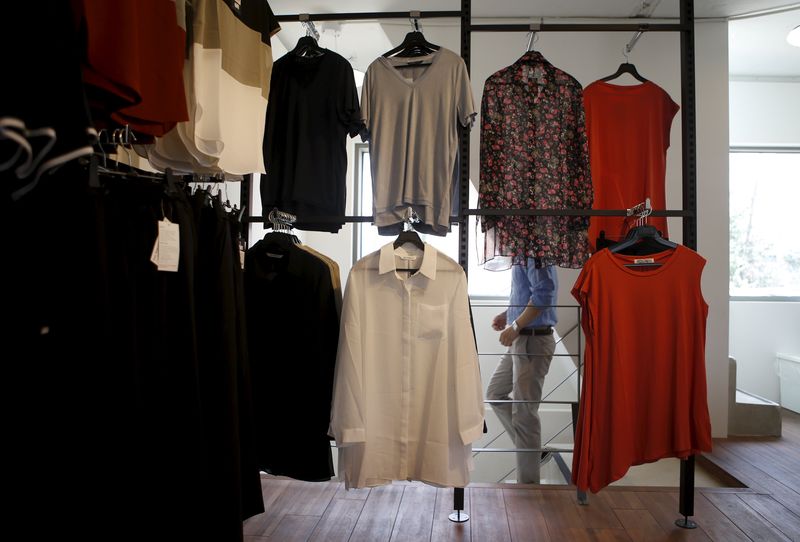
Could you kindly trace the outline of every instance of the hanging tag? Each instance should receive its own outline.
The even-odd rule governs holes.
[[[238,241],[238,247],[240,259],[241,268],[244,269],[245,267],[245,259],[246,253],[245,244],[244,240],[240,238]]]
[[[158,267],[159,261],[159,240],[158,235],[155,240],[153,248],[151,252],[150,261],[155,265]]]
[[[179,225],[171,222],[166,218],[158,223],[158,270],[163,271],[177,272],[178,268],[180,252],[180,236]]]

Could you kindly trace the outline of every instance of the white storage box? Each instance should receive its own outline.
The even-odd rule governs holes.
[[[787,354],[776,353],[776,362],[780,385],[780,402],[781,406],[795,412],[800,413],[800,356]]]

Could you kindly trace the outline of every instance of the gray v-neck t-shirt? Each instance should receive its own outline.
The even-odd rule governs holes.
[[[411,206],[418,215],[421,222],[414,227],[418,232],[445,235],[450,231],[451,198],[454,186],[454,178],[458,178],[458,125],[470,127],[476,113],[466,67],[460,56],[444,47],[428,56],[409,58],[379,58],[372,62],[366,73],[362,90],[361,109],[370,146],[374,219],[381,235],[394,235],[402,231],[405,212]],[[410,62],[431,63],[423,66],[396,68]]]

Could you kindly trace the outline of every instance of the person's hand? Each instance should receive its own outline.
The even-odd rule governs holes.
[[[492,324],[492,328],[496,331],[502,331],[506,327],[507,321],[506,312],[504,311],[493,318]]]
[[[515,339],[519,336],[519,333],[510,326],[504,329],[500,335],[500,342],[503,346],[510,347]]]

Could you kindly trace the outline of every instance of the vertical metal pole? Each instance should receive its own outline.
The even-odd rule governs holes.
[[[459,188],[459,218],[458,222],[459,232],[459,263],[467,274],[468,273],[469,221],[466,211],[469,207],[470,141],[470,131],[462,128],[459,135],[459,153],[460,165]],[[461,55],[466,65],[468,74],[471,70],[471,0],[461,0]]]
[[[573,428],[573,442],[576,442],[575,436],[577,428],[581,390],[581,369],[583,364],[582,351],[582,308],[578,305],[577,310],[578,321],[577,334],[578,368],[577,366],[577,397],[575,402],[571,404]],[[577,490],[577,499],[579,504],[584,505],[588,504],[588,497],[585,491]],[[576,452],[573,449],[573,454]]]
[[[467,209],[469,208],[469,167],[470,133],[468,129],[461,129],[459,136],[459,157],[460,161],[459,194],[459,263],[464,270],[465,274],[468,273],[468,245],[469,241]],[[471,0],[461,0],[461,9],[460,27],[461,35],[461,55],[466,65],[468,74],[471,66],[470,49]],[[464,506],[464,488],[454,488],[454,512],[450,514],[449,520],[459,523],[467,521],[470,517],[463,512]]]
[[[682,528],[693,529],[698,525],[688,517],[693,515],[695,474],[695,455],[690,455],[687,459],[680,461],[680,467],[679,512],[683,517],[676,520],[675,524]]]
[[[694,0],[680,0],[680,21],[683,28],[680,33],[681,65],[682,152],[682,186],[683,210],[692,212],[683,218],[683,244],[693,250],[697,250],[697,204],[696,147],[697,143],[696,132],[696,121],[694,21]],[[688,518],[694,514],[694,456],[690,456],[680,463],[680,483],[679,512],[683,517],[675,521],[678,526],[689,529],[696,528],[696,523]]]
[[[683,217],[683,244],[692,250],[697,250],[697,193],[696,148],[697,144],[696,131],[696,104],[694,22],[694,0],[680,0],[680,22],[684,28],[680,33],[681,69],[682,154],[682,187],[683,211],[690,211],[690,215]]]
[[[240,198],[239,202],[240,208],[246,209],[243,215],[243,232],[242,232],[245,243],[245,248],[249,248],[250,244],[249,242],[250,226],[249,222],[244,221],[245,217],[249,217],[252,207],[250,199],[250,195],[252,191],[253,174],[249,174],[244,176],[244,177],[240,184]]]

